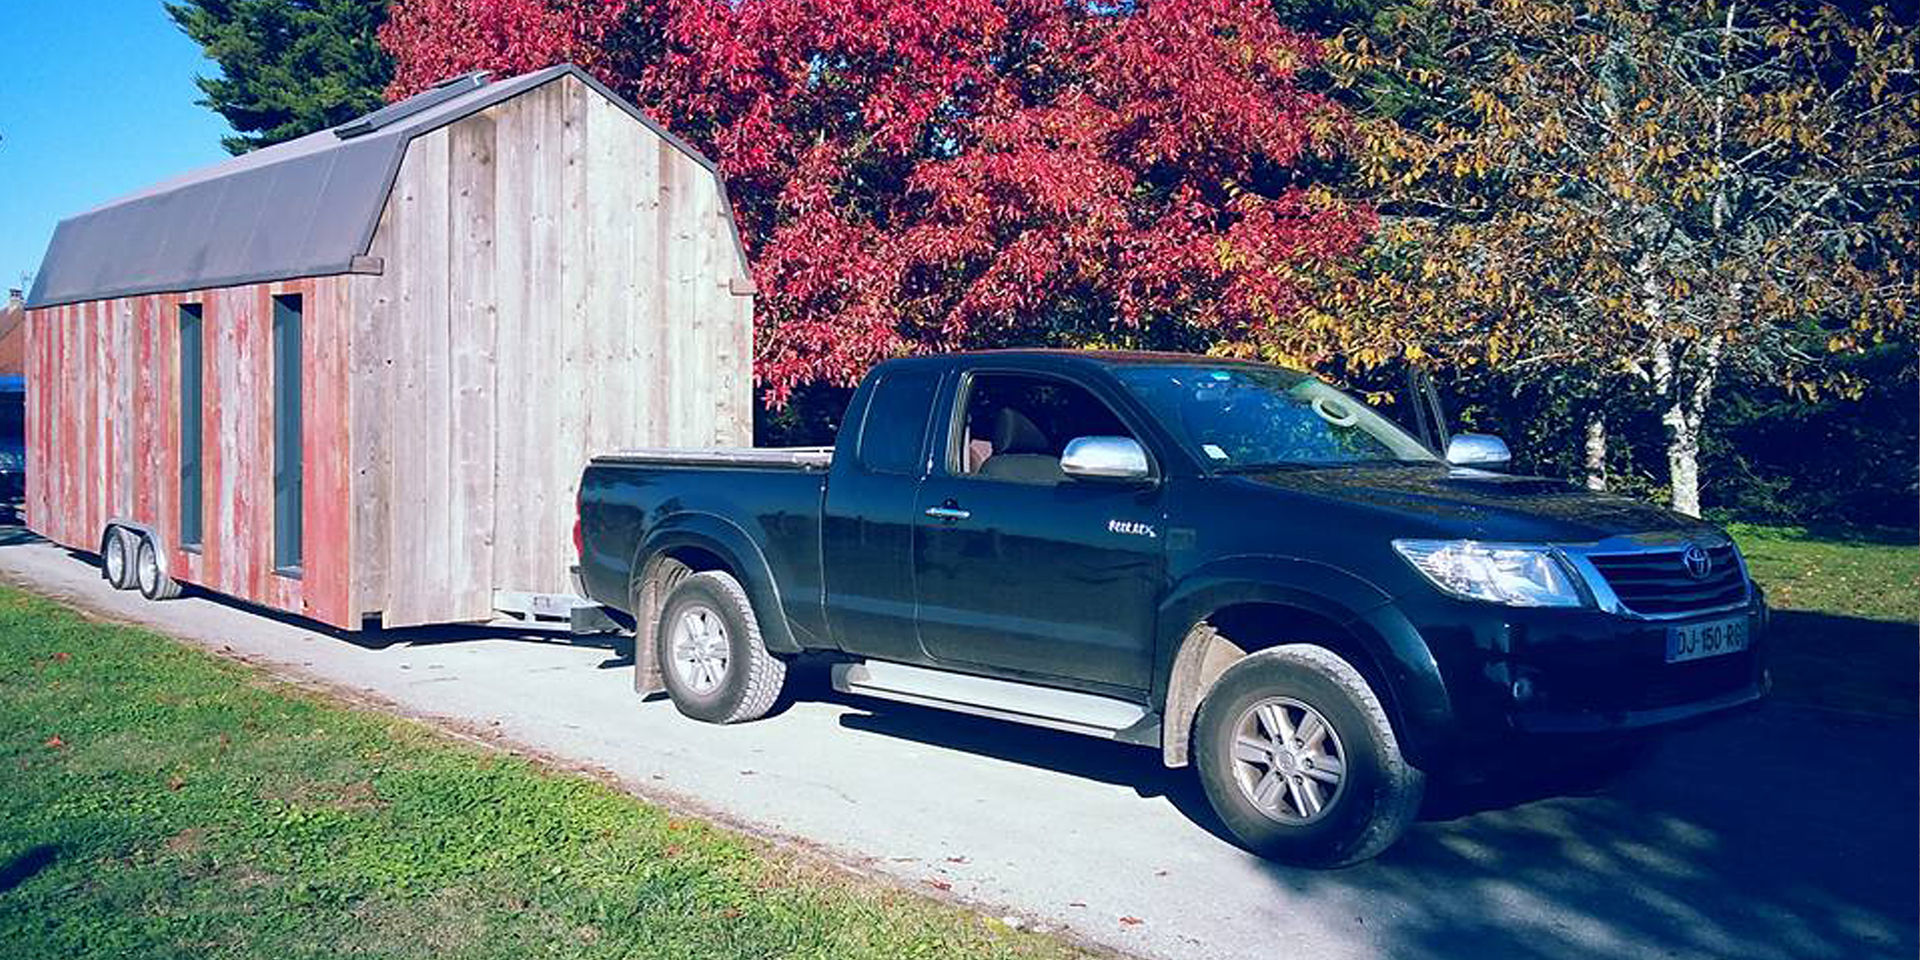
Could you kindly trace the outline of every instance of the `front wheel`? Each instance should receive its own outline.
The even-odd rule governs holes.
[[[784,682],[786,665],[765,648],[750,601],[737,580],[722,571],[707,571],[688,575],[673,588],[663,608],[654,637],[663,681],[676,707],[685,715],[708,722],[727,724],[755,720],[771,710]]]
[[[1207,695],[1196,716],[1194,753],[1199,775],[1213,807],[1234,836],[1251,851],[1282,862],[1321,867],[1343,866],[1376,856],[1399,838],[1416,817],[1424,790],[1424,776],[1403,758],[1382,704],[1358,671],[1336,653],[1316,645],[1292,644],[1257,652],[1228,668]]]

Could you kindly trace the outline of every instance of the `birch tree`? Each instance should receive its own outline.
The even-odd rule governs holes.
[[[1627,388],[1657,407],[1664,426],[1672,507],[1686,514],[1700,512],[1699,450],[1716,390],[1731,372],[1768,377],[1798,392],[1857,388],[1826,373],[1824,359],[1909,332],[1916,299],[1916,187],[1920,185],[1920,100],[1915,93],[1915,32],[1878,8],[1855,14],[1830,5],[1706,3],[1678,6],[1620,0],[1562,3],[1521,0],[1427,0],[1396,13],[1374,37],[1350,32],[1335,43],[1329,60],[1356,92],[1424,99],[1415,122],[1375,115],[1352,127],[1361,181],[1380,195],[1383,217],[1371,271],[1337,295],[1350,305],[1411,320],[1419,349],[1520,374],[1552,375],[1600,396]],[[1604,423],[1580,425],[1604,456]]]

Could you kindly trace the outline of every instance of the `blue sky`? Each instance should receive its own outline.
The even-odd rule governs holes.
[[[0,13],[0,287],[20,287],[20,274],[35,272],[58,220],[177,173],[216,162],[227,156],[218,139],[230,131],[222,117],[195,103],[201,96],[193,81],[195,74],[217,74],[218,68],[167,18],[158,0],[17,0]]]

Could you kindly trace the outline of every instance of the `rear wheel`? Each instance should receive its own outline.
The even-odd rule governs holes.
[[[677,708],[685,715],[712,723],[737,723],[759,718],[771,709],[784,682],[786,665],[766,650],[750,602],[737,580],[722,571],[708,571],[687,575],[671,590],[655,630],[656,651],[664,684]]]
[[[1195,727],[1194,758],[1211,803],[1231,832],[1250,850],[1279,861],[1312,866],[1340,866],[1371,858],[1389,847],[1415,819],[1424,789],[1424,776],[1404,760],[1380,700],[1353,666],[1324,647],[1296,643],[1264,650],[1239,661],[1223,673],[1201,704]]]
[[[140,591],[148,600],[168,600],[178,597],[181,592],[181,585],[165,573],[160,564],[157,549],[152,538],[140,534],[136,551],[135,574]]]
[[[116,589],[129,589],[135,586],[135,535],[118,526],[109,526],[102,539],[101,550],[103,577]]]

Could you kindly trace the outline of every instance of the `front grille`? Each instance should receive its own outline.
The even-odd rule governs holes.
[[[1711,570],[1703,579],[1692,576],[1684,559],[1685,548],[1614,554],[1592,554],[1587,557],[1626,609],[1644,615],[1669,615],[1731,606],[1744,602],[1748,597],[1747,585],[1739,560],[1731,543],[1705,548],[1711,560]]]

